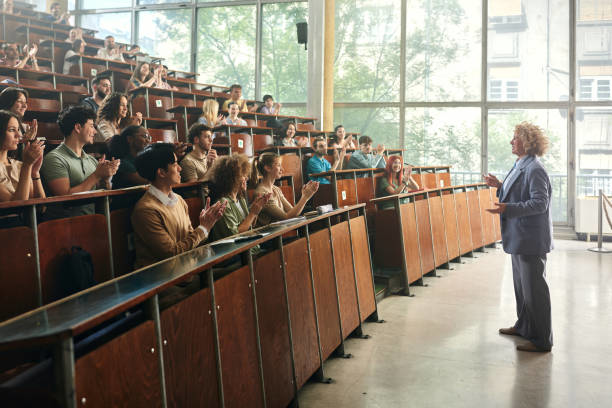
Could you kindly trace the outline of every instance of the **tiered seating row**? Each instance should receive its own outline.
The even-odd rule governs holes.
[[[360,334],[365,319],[377,320],[377,314],[363,205],[267,229],[269,236],[248,242],[202,247],[90,289],[0,325],[0,350],[12,353],[34,343],[40,348],[50,348],[54,354],[53,365],[59,385],[56,391],[64,406],[220,406],[284,407],[296,401],[298,391],[312,375],[323,380],[323,363],[334,351],[342,353],[344,340],[353,332]],[[245,259],[237,269],[217,268],[220,263],[240,255]],[[250,247],[266,243],[270,251],[255,260],[250,256]],[[166,288],[176,291],[176,283],[190,283],[181,296],[171,296]],[[281,237],[294,230],[298,236],[289,242]],[[91,337],[82,336],[87,330],[97,333]],[[38,388],[54,387],[50,381]]]

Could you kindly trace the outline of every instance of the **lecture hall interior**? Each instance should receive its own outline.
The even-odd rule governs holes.
[[[371,407],[612,407],[612,7],[611,0],[0,0],[0,407],[293,407],[338,408]]]

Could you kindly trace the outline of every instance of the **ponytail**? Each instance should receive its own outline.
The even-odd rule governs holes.
[[[263,153],[253,160],[253,162],[250,182],[254,186],[257,184],[259,176],[264,177],[266,172],[265,166],[272,166],[279,157],[276,153],[270,152]]]

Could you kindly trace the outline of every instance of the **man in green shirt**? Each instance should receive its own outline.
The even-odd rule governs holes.
[[[84,192],[98,188],[110,188],[109,180],[116,172],[120,164],[119,160],[105,160],[104,155],[99,161],[82,150],[84,146],[93,142],[93,138],[96,131],[94,126],[95,114],[92,109],[82,106],[70,106],[59,113],[58,124],[64,136],[64,140],[59,146],[44,157],[41,172],[45,188],[49,195],[58,196]],[[48,218],[57,218],[91,214],[95,212],[95,204],[75,205],[70,206],[60,204],[49,208],[47,214]]]

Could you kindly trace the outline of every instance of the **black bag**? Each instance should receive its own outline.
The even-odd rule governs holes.
[[[60,278],[62,297],[68,296],[72,294],[88,288],[94,286],[96,283],[94,279],[94,269],[91,254],[77,246],[73,246],[69,254],[66,259]]]

